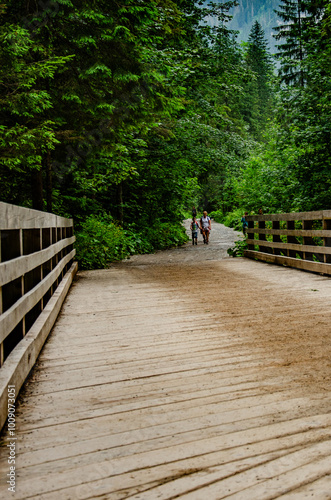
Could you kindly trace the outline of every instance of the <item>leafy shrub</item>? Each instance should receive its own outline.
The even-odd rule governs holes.
[[[129,255],[130,251],[124,230],[115,224],[110,216],[106,216],[100,217],[92,215],[83,223],[80,230],[76,234],[76,257],[81,269],[95,269],[107,267],[111,262],[123,259]]]
[[[126,241],[130,254],[141,254],[153,252],[153,246],[147,238],[146,234],[141,233],[136,230],[138,229],[134,227],[130,227],[129,229],[124,230],[125,238],[126,236]]]
[[[188,239],[188,237],[184,228],[181,224],[165,223],[160,222],[156,222],[155,224],[147,229],[145,233],[147,239],[155,250],[160,250],[184,244]]]
[[[216,210],[209,213],[210,218],[212,218],[215,222],[219,223],[223,223],[224,221],[224,216],[222,210],[218,209],[220,210]]]
[[[133,254],[151,253],[155,250],[159,250],[181,245],[187,241],[188,237],[184,228],[180,224],[164,223],[157,221],[151,226],[139,233],[136,226],[132,226],[125,230],[121,227],[115,224],[110,216],[91,216],[82,224],[81,228],[76,234],[76,258],[81,269],[96,269],[107,268],[112,262],[121,260],[126,258]]]
[[[247,250],[248,246],[246,240],[239,240],[235,242],[235,246],[231,248],[228,249],[227,252],[230,255],[228,256],[236,257],[240,257],[244,255],[244,251]]]
[[[223,223],[228,227],[234,228],[234,229],[238,231],[242,230],[242,226],[241,219],[243,215],[243,213],[242,209],[236,209],[235,211],[228,213],[224,219]]]

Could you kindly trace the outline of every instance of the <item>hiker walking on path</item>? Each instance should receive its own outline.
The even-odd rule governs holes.
[[[190,227],[192,234],[192,245],[197,245],[198,232],[199,226],[198,221],[197,223],[196,218],[197,217],[193,216],[192,221]]]
[[[245,212],[242,218],[241,217],[242,228],[244,236],[246,235],[246,232],[248,227],[248,223],[246,219],[246,217],[248,214],[248,212]]]
[[[209,216],[207,215],[207,211],[205,211],[204,210],[203,215],[200,220],[200,227],[203,237],[204,244],[208,244],[209,242],[209,234],[211,230],[211,220]]]

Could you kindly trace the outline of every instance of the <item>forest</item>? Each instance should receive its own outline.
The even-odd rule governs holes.
[[[274,29],[280,21],[276,12],[279,8],[280,0],[238,0],[234,6],[230,8],[229,13],[232,17],[228,24],[229,29],[238,31],[237,40],[240,42],[247,42],[252,26],[257,20],[264,30],[266,39],[268,43],[271,54],[276,54],[276,39],[273,37]],[[211,19],[209,21],[211,25],[215,24],[215,20]],[[218,0],[220,4],[223,0]],[[207,0],[204,4],[208,4]]]
[[[229,27],[232,9],[239,5],[237,1],[211,2],[188,0],[0,0],[0,87],[0,200],[73,218],[75,223],[77,258],[82,269],[100,268],[135,253],[144,253],[182,244],[187,239],[181,223],[195,205],[200,213],[205,208],[217,221],[235,226],[244,210],[255,214],[260,208],[266,213],[331,209],[331,5],[329,0],[281,0],[276,13],[278,21],[274,30],[277,49],[277,68],[261,24],[255,20],[245,43],[239,43],[237,32]],[[213,25],[205,21],[212,18],[216,21]]]

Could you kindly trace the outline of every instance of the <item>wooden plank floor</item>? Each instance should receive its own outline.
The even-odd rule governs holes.
[[[120,499],[151,500],[168,499],[209,500],[225,498],[248,500],[331,498],[330,327],[331,279],[241,259],[208,262],[208,273],[197,272],[191,264],[155,265],[118,265],[106,271],[80,272],[71,290],[54,329],[19,399],[16,412],[17,458],[16,493],[8,493],[6,484],[8,469],[8,434],[4,431],[1,452],[1,498],[57,500],[93,499]]]

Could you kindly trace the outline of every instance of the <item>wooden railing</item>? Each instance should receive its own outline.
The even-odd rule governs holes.
[[[54,323],[77,268],[77,263],[73,262],[75,251],[73,247],[75,239],[72,220],[51,214],[7,204],[0,202],[0,233],[1,237],[0,254],[0,405],[1,414],[0,424],[3,425],[5,417],[3,409],[6,387],[9,383],[14,386],[18,392],[35,361]]]
[[[248,250],[244,252],[246,257],[256,259],[309,271],[331,275],[331,210],[325,211],[281,214],[268,214],[245,217],[248,222],[247,237]]]

